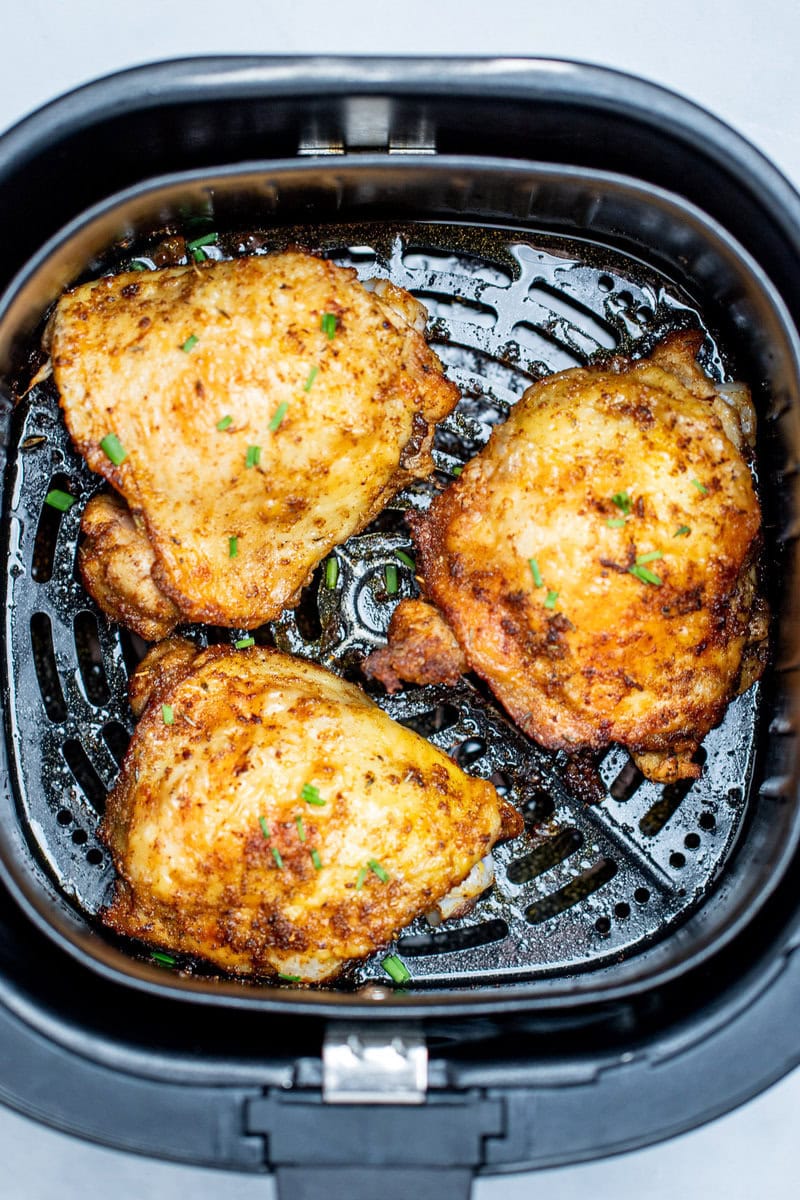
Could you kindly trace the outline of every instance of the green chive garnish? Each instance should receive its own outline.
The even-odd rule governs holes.
[[[158,951],[151,951],[151,958],[158,963],[167,966],[174,966],[176,963],[176,959],[171,955]]]
[[[625,526],[626,522],[625,518],[610,518],[606,520],[606,525],[611,528],[621,528]]]
[[[544,602],[544,606],[549,609],[554,609],[560,592],[556,591],[548,590],[547,595]]]
[[[174,710],[172,706],[167,704],[162,704],[161,708],[163,724],[168,725],[172,725],[174,722]]]
[[[452,468],[452,476],[459,477],[462,473],[463,469],[463,465],[457,465]]]
[[[396,550],[395,554],[399,561],[406,565],[410,570],[415,570],[416,566],[415,560],[407,553],[402,550]]]
[[[253,636],[246,636],[234,642],[234,648],[239,649],[248,648],[256,644]]]
[[[223,431],[230,427],[233,422],[233,417],[227,414],[216,423],[216,429],[219,431]]]
[[[268,841],[271,837],[271,832],[268,825],[266,818],[263,816],[259,817],[259,822],[264,838]]]
[[[663,558],[663,552],[659,551],[653,551],[636,557],[636,565],[640,566],[650,562],[658,560]]]
[[[274,858],[278,869],[284,869],[284,863],[282,857],[278,848],[273,846],[271,849]]]
[[[115,465],[119,465],[126,459],[127,454],[118,437],[111,432],[100,441],[100,447],[109,459]]]
[[[58,489],[51,489],[47,494],[45,498],[45,503],[61,512],[67,512],[75,502],[75,498],[65,491]]]
[[[529,558],[528,563],[534,583],[535,587],[540,588],[543,586],[543,579],[536,558]]]
[[[195,334],[191,334],[180,347],[183,352],[189,353],[199,341],[199,339]]]
[[[384,574],[386,591],[388,595],[396,595],[399,589],[398,574],[396,565],[392,563],[386,565]]]
[[[133,259],[129,265],[129,269],[136,272],[149,270],[148,264],[138,259]]]
[[[193,251],[216,242],[218,235],[216,232],[212,232],[186,243],[186,250]]]
[[[284,400],[278,407],[275,413],[269,423],[268,427],[271,432],[275,432],[280,426],[288,410],[288,403]]]
[[[313,366],[310,370],[306,380],[303,385],[303,390],[307,392],[310,391],[319,370],[318,366]]]
[[[693,479],[691,482],[694,487],[703,495],[708,495],[708,489],[697,479]]]
[[[680,525],[677,529],[673,535],[673,537],[682,537],[687,536],[691,533],[690,527],[684,525]]]
[[[228,538],[229,548],[229,557],[234,559],[238,554],[238,536],[232,536]]]
[[[628,569],[630,573],[643,582],[656,586],[662,586],[662,579],[648,568],[637,564]]]
[[[389,879],[389,875],[379,862],[374,859],[370,859],[367,863],[368,868],[377,876],[382,883],[387,883]]]
[[[326,562],[325,575],[325,583],[327,588],[332,590],[336,587],[339,575],[339,566],[337,556],[331,555]]]
[[[394,982],[401,984],[408,982],[411,979],[411,975],[404,963],[395,955],[390,955],[383,959],[381,965]]]
[[[333,340],[335,336],[337,325],[337,318],[335,314],[328,312],[324,312],[321,318],[321,330],[329,340]]]
[[[314,806],[326,806],[326,801],[320,797],[319,791],[314,785],[304,784],[301,790],[301,798],[307,803]]]
[[[611,497],[612,503],[622,511],[626,515],[630,514],[632,507],[632,501],[627,491],[622,491],[615,494]]]
[[[298,831],[299,840],[302,842],[306,842],[306,833],[304,827],[302,815],[298,814],[295,819],[295,821]]]
[[[315,870],[320,871],[323,865],[318,851],[316,849],[312,849],[310,853],[311,859]]]
[[[296,983],[301,981],[301,976],[297,975],[291,975],[282,973],[278,973],[278,977],[282,980],[289,982]]]
[[[252,468],[260,464],[261,447],[257,445],[252,445],[247,447],[246,460],[246,468]]]
[[[355,889],[356,891],[361,890],[365,881],[369,869],[363,866],[358,873]]]
[[[191,251],[191,254],[194,261],[199,263],[207,260],[208,256],[204,250],[200,248],[198,248]]]

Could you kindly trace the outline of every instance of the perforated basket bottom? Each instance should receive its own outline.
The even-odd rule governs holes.
[[[723,724],[704,741],[705,767],[700,781],[662,787],[643,780],[624,751],[615,747],[598,763],[595,787],[582,784],[564,756],[546,753],[518,732],[481,687],[465,678],[456,688],[411,688],[392,698],[368,684],[377,702],[394,718],[418,730],[457,759],[467,772],[490,778],[525,815],[526,833],[495,851],[496,883],[470,915],[435,930],[421,917],[400,936],[395,948],[407,961],[415,984],[470,985],[588,969],[637,951],[665,934],[699,904],[725,865],[745,819],[756,732],[757,688],[732,703]],[[369,530],[337,549],[338,581],[330,589],[320,567],[299,608],[256,633],[256,640],[308,657],[363,683],[357,665],[382,640],[397,600],[417,593],[413,573],[396,552],[414,553],[402,515],[409,506],[421,509],[479,447],[532,380],[612,351],[644,355],[666,331],[687,326],[705,328],[700,314],[673,283],[635,259],[582,241],[461,227],[411,224],[403,227],[345,226],[220,239],[210,256],[258,253],[298,241],[358,270],[360,277],[386,276],[423,299],[430,312],[429,334],[464,399],[437,432],[437,476],[399,496]],[[99,614],[76,577],[75,556],[82,508],[100,484],[71,449],[52,389],[43,384],[20,404],[10,462],[8,529],[11,555],[6,649],[10,690],[11,748],[20,812],[31,848],[68,902],[92,921],[110,897],[114,874],[107,851],[96,839],[97,824],[133,727],[126,699],[127,677],[144,647]],[[728,378],[724,351],[707,330],[702,364],[716,379]],[[358,966],[344,987],[385,980],[380,955]],[[52,486],[67,487],[80,501],[63,515],[42,503]],[[198,628],[191,631],[199,642],[235,640],[241,632]],[[397,591],[386,586],[388,564],[397,568]]]

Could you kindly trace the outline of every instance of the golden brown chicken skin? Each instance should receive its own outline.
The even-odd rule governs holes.
[[[755,583],[761,517],[748,464],[754,421],[748,394],[739,387],[716,390],[694,361],[700,335],[681,334],[664,341],[650,359],[559,373],[532,386],[457,481],[435,499],[427,515],[410,517],[425,592],[452,630],[469,667],[481,675],[524,731],[547,747],[574,753],[620,743],[630,749],[646,776],[661,782],[700,775],[693,757],[703,736],[720,721],[731,698],[762,674],[768,615]],[[394,616],[401,634],[368,661],[366,669],[394,688],[398,677],[410,678],[421,654],[412,637],[404,643],[401,631],[422,623],[420,601],[409,601]]]
[[[54,376],[70,436],[87,463],[116,489],[130,510],[125,529],[113,528],[106,498],[95,498],[86,508],[81,564],[86,587],[105,610],[148,639],[164,636],[181,620],[210,622],[231,627],[256,627],[293,603],[315,567],[331,548],[365,526],[400,488],[434,469],[430,454],[434,424],[454,408],[459,395],[423,338],[426,310],[406,292],[382,280],[370,290],[350,271],[304,252],[287,253],[109,276],[76,288],[60,298],[47,333]],[[141,564],[150,559],[149,579],[142,579]]]
[[[196,655],[188,642],[172,638],[145,658],[134,695],[137,708],[146,703],[100,828],[118,872],[115,898],[103,919],[115,930],[167,949],[201,957],[236,975],[264,977],[276,972],[310,983],[334,977],[348,963],[381,947],[418,914],[435,909],[456,888],[450,910],[463,911],[463,880],[482,891],[492,877],[478,867],[497,839],[520,831],[521,820],[488,782],[467,776],[443,753],[387,716],[357,688],[315,665],[260,647],[238,651],[217,646]]]

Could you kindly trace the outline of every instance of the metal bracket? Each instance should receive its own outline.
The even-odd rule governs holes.
[[[334,114],[313,118],[303,133],[298,146],[299,156],[324,156],[354,153],[387,152],[391,154],[436,154],[435,130],[431,122],[422,115],[417,114],[410,121],[407,114],[398,114],[395,103],[390,97],[372,96],[354,96],[345,99],[340,109]]]
[[[328,1027],[322,1049],[322,1079],[323,1101],[332,1104],[421,1104],[425,1101],[428,1084],[428,1051],[423,1038],[413,1029],[397,1025],[381,1025],[370,1028],[354,1024],[338,1023]]]

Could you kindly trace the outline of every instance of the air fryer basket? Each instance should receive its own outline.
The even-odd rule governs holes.
[[[371,276],[385,275],[421,296],[432,314],[428,332],[465,399],[436,436],[437,485],[444,485],[533,378],[611,351],[642,355],[671,328],[703,329],[702,363],[712,377],[748,380],[759,412],[759,482],[765,517],[765,583],[775,614],[774,663],[762,685],[733,702],[721,727],[706,738],[703,778],[691,786],[661,788],[642,780],[619,749],[584,772],[528,742],[474,682],[375,699],[504,790],[526,815],[526,835],[496,852],[498,885],[471,915],[434,932],[421,920],[397,940],[414,984],[393,992],[375,959],[334,990],[239,985],[190,968],[169,972],[104,934],[94,919],[111,886],[110,865],[94,831],[131,726],[124,688],[136,647],[95,610],[75,578],[74,561],[80,511],[98,484],[69,447],[50,384],[39,385],[7,412],[3,534],[8,562],[2,658],[9,786],[1,796],[0,851],[11,900],[0,999],[69,1060],[82,1028],[91,1042],[96,1094],[112,1064],[154,1089],[154,1108],[183,1114],[133,1137],[134,1148],[255,1169],[264,1163],[260,1135],[269,1133],[270,1163],[282,1169],[303,1160],[345,1172],[358,1157],[352,1109],[324,1109],[325,1127],[313,1152],[296,1141],[296,1128],[320,1117],[318,1039],[350,1036],[428,1040],[430,1096],[421,1110],[357,1109],[374,1132],[376,1162],[406,1163],[399,1149],[416,1139],[419,1161],[466,1187],[469,1167],[563,1160],[665,1134],[749,1093],[796,1059],[800,1038],[776,1038],[757,1066],[727,1065],[720,1086],[673,1110],[670,1088],[762,1013],[790,1002],[796,895],[792,872],[800,829],[795,765],[797,456],[800,372],[794,307],[800,204],[776,173],[733,134],[675,97],[612,74],[566,64],[249,62],[233,60],[149,68],[94,85],[30,119],[0,142],[0,203],[14,215],[0,224],[7,290],[0,318],[0,366],[7,381],[20,377],[47,308],[68,282],[147,256],[164,232],[219,232],[217,254],[253,253],[299,242]],[[398,595],[387,594],[384,566],[410,547],[402,510],[428,504],[432,487],[420,484],[395,502],[372,528],[340,548],[337,589],[317,577],[299,609],[256,636],[350,674],[384,632],[395,601],[414,592],[413,574],[401,565]],[[227,1115],[217,1149],[176,1148],[166,1129],[188,1120],[208,1084]],[[627,1113],[621,1131],[585,1114],[643,1075],[669,1083],[649,1113]],[[580,1131],[553,1117],[548,1138],[532,1137],[527,1106],[545,1084],[553,1113],[581,1113]],[[121,1143],[113,1117],[98,1110],[75,1118],[79,1131]],[[68,483],[80,502],[60,518],[41,503],[49,486]],[[458,1125],[458,1148],[443,1151],[420,1121]],[[266,1052],[257,1019],[268,1012],[283,1051]],[[51,995],[48,962],[81,994]],[[219,1028],[226,1009],[236,1007],[236,1031]],[[238,635],[197,629],[198,640]]]

